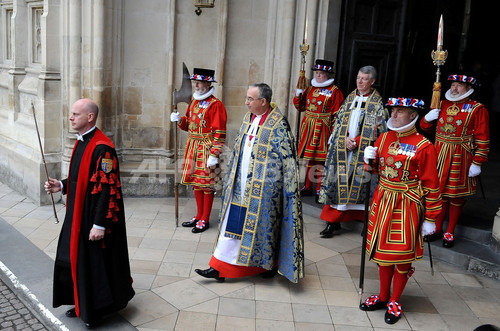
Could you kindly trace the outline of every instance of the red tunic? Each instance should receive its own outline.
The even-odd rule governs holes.
[[[468,174],[471,163],[479,166],[486,162],[489,150],[489,118],[487,110],[482,104],[472,100],[460,103],[443,100],[441,104],[441,110],[437,123],[435,144],[438,155],[438,170],[440,181],[441,194],[445,197],[462,197],[474,194],[476,190],[477,177],[469,178]],[[422,129],[428,131],[432,128],[432,124],[423,119],[421,123]]]
[[[204,100],[197,100],[193,99],[186,112],[185,116],[181,118],[178,125],[183,130],[188,132],[188,137],[186,142],[182,175],[181,184],[186,185],[193,185],[208,188],[213,187],[219,180],[220,170],[217,165],[214,169],[207,169],[206,164],[209,155],[216,156],[221,155],[226,135],[226,123],[227,117],[225,107],[221,101],[212,95]]]
[[[302,121],[300,131],[300,140],[298,150],[298,156],[307,160],[326,161],[328,142],[336,114],[344,99],[342,92],[333,84],[326,87],[308,87],[300,97],[294,96],[293,103],[295,108],[301,112],[305,111],[305,115]]]
[[[380,180],[374,193],[369,218],[366,248],[371,259],[375,262],[382,264],[396,264],[407,263],[422,258],[423,252],[423,243],[421,233],[421,213],[426,221],[433,222],[439,214],[441,209],[441,200],[439,190],[439,184],[436,167],[436,152],[433,145],[413,127],[409,131],[398,133],[391,131],[383,134],[376,140],[377,156],[374,162],[374,168],[379,172]]]

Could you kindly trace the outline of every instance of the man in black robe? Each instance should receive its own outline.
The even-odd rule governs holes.
[[[55,262],[53,292],[53,308],[63,305],[76,305],[65,313],[69,317],[80,317],[89,329],[95,325],[101,317],[124,308],[135,293],[133,289],[128,256],[123,200],[120,186],[119,167],[116,153],[113,143],[95,126],[98,114],[98,106],[91,99],[80,99],[73,104],[69,118],[72,128],[78,132],[70,163],[68,178],[61,181],[50,178],[45,184],[46,191],[67,193],[66,213],[59,239]]]

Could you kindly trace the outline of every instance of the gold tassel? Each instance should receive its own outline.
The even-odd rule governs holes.
[[[430,109],[440,108],[441,87],[441,83],[439,82],[434,82],[433,89],[432,97],[430,107]]]

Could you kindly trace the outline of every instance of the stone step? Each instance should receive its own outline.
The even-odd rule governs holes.
[[[489,277],[497,279],[500,279],[500,254],[491,247],[491,245],[466,239],[458,236],[455,239],[455,244],[453,248],[449,249],[442,246],[442,241],[436,241],[431,244],[432,255],[434,259],[444,261],[463,268],[466,270],[476,272]],[[427,242],[425,247],[427,250]]]
[[[442,241],[440,240],[431,243],[432,254],[434,259],[446,262],[467,270],[479,273],[492,278],[500,279],[500,256],[499,245],[492,237],[491,230],[480,229],[459,225],[456,226],[455,237],[455,246],[450,249],[442,247]],[[314,197],[303,197],[303,213],[310,216],[320,219],[321,210],[323,206],[315,203]],[[362,233],[363,225],[363,221],[342,223],[342,228],[350,231]],[[424,254],[428,254],[427,242]]]
[[[174,172],[175,174],[174,164],[170,163],[162,162],[156,159],[150,159],[140,162],[124,162],[120,164],[120,175],[122,183],[122,191],[125,196],[134,197],[173,197],[175,194],[175,183]],[[179,184],[179,196],[187,197],[193,195],[192,191],[185,186]]]

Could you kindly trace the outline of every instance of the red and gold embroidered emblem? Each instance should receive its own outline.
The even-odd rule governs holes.
[[[393,142],[389,145],[388,152],[388,154],[393,155],[398,155],[398,152],[401,144],[400,144],[399,140],[397,140]]]
[[[101,161],[101,168],[105,173],[109,173],[112,171],[113,167],[113,160],[108,158],[103,158]]]
[[[446,111],[446,114],[451,116],[455,116],[456,115],[460,112],[460,108],[455,104],[453,104],[453,105],[449,107]]]

